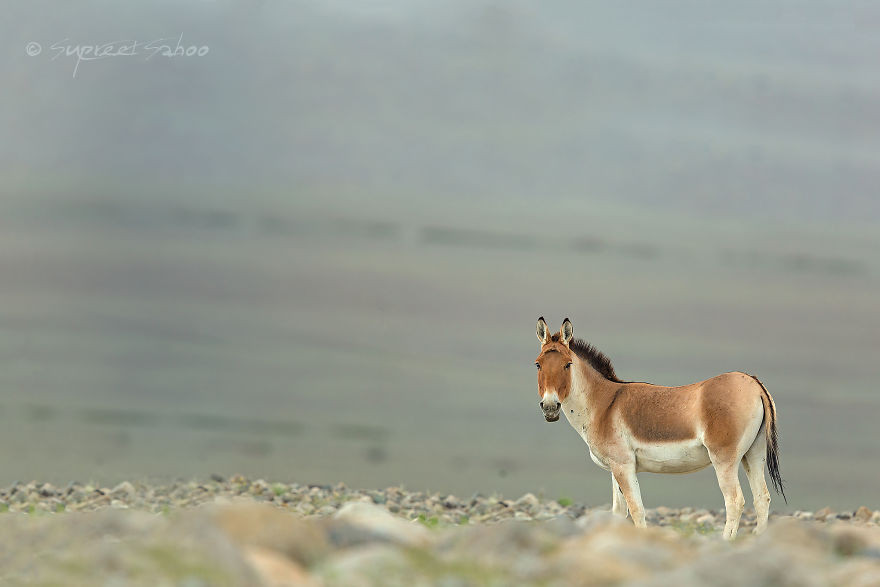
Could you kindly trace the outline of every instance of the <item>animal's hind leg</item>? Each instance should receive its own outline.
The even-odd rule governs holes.
[[[714,465],[720,488],[724,497],[726,513],[726,522],[723,534],[724,539],[729,540],[735,539],[745,503],[744,497],[738,479],[738,472],[739,458],[732,462],[712,460]]]
[[[627,508],[625,500],[619,485],[612,474],[611,476],[612,482],[612,513],[626,518],[627,514]]]
[[[627,465],[612,465],[612,473],[620,488],[626,501],[632,519],[636,527],[642,528],[646,527],[644,506],[643,506],[637,477],[634,463]]]
[[[769,505],[771,500],[770,493],[765,480],[764,472],[766,460],[766,436],[764,431],[762,430],[742,459],[742,463],[747,475],[752,494],[756,517],[757,525],[754,531],[757,535],[766,529],[769,513]]]

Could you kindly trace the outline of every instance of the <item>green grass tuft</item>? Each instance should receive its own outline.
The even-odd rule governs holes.
[[[671,524],[671,528],[683,536],[691,536],[695,534],[704,535],[711,535],[717,533],[717,529],[711,524],[704,523],[698,524],[692,521],[688,522],[676,521]]]
[[[420,514],[417,519],[421,523],[427,527],[432,528],[437,527],[439,523],[439,519],[436,515],[429,518],[426,518],[425,514]]]

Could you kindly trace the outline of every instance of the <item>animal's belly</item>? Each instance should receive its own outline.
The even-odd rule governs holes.
[[[688,473],[702,469],[709,465],[710,461],[707,449],[697,440],[684,442],[675,442],[640,445],[634,447],[637,471],[644,472],[667,473]]]

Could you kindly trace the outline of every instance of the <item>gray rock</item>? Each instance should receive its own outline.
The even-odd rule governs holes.
[[[540,529],[554,536],[562,538],[576,536],[582,533],[582,528],[573,520],[565,515],[555,517],[540,524]]]
[[[392,544],[378,544],[374,543],[357,548],[343,550],[327,560],[316,569],[316,574],[320,577],[326,577],[330,584],[359,586],[378,585],[401,585],[418,583],[410,560],[406,554]],[[406,578],[407,582],[402,581]]]
[[[443,504],[445,508],[452,509],[457,508],[461,506],[461,503],[456,496],[450,494],[444,499]]]
[[[621,516],[616,515],[609,511],[599,510],[595,510],[577,519],[575,523],[583,532],[592,531],[599,527],[610,526],[618,526],[631,525],[631,522]]]
[[[427,544],[430,540],[430,532],[422,525],[405,521],[391,514],[386,510],[378,506],[361,502],[346,503],[332,518],[338,522],[343,522],[370,532],[380,539],[399,544],[414,546]]]
[[[860,506],[853,514],[853,518],[857,520],[862,522],[866,522],[870,520],[873,514],[872,510],[871,510],[865,506]]]
[[[530,493],[526,493],[526,494],[519,498],[513,505],[517,508],[535,508],[539,506],[540,502],[534,494]]]
[[[107,493],[108,493],[114,497],[121,498],[131,498],[135,495],[136,491],[134,487],[131,483],[127,481],[123,481]]]
[[[714,515],[709,513],[705,513],[695,519],[695,523],[703,525],[714,525],[717,521]]]

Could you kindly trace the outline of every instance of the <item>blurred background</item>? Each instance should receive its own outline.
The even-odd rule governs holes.
[[[534,320],[543,314],[555,330],[568,315],[576,333],[610,355],[621,378],[678,386],[734,369],[756,373],[775,397],[780,416],[781,463],[792,508],[876,506],[880,363],[880,7],[860,2],[627,3],[494,1],[142,0],[136,2],[32,0],[6,3],[0,31],[0,483],[184,479],[239,473],[274,480],[453,492],[459,495],[533,492],[597,505],[611,501],[608,474],[594,466],[582,441],[566,423],[546,424],[537,405]],[[646,506],[723,506],[713,471],[686,476],[641,475]],[[102,60],[88,52],[107,42]]]

